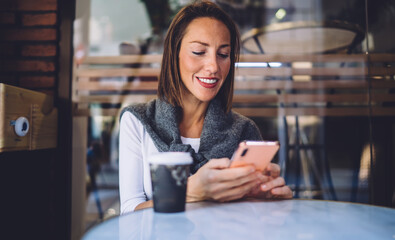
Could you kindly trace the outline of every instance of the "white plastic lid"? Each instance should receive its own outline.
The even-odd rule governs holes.
[[[193,161],[191,156],[189,152],[160,152],[160,153],[152,155],[149,158],[149,163],[156,164],[176,165],[187,165],[192,164]]]

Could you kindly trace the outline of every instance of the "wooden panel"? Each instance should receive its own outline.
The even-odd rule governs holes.
[[[80,96],[77,100],[81,103],[103,103],[116,104],[121,103],[119,104],[136,103],[142,103],[147,102],[157,97],[155,96],[157,95],[149,94],[132,94],[130,95],[110,95],[90,96]]]
[[[395,88],[395,81],[379,80],[372,80],[371,83],[371,87],[374,89],[384,88],[386,89],[391,88]]]
[[[87,57],[83,60],[83,64],[121,64],[142,63],[161,63],[162,57],[162,55],[156,54],[154,55],[133,55],[111,56],[105,56],[91,57]]]
[[[119,116],[121,109],[115,108],[112,108],[108,109],[101,109],[100,111],[96,111],[89,109],[77,109],[74,111],[74,115],[77,116]]]
[[[0,84],[0,152],[5,151],[27,150],[31,150],[48,148],[52,148],[56,147],[57,137],[57,112],[53,105],[53,98],[45,94],[16,87]],[[28,119],[30,127],[27,135],[21,137],[15,134],[13,122],[20,117],[24,117]]]
[[[234,111],[238,112],[243,115],[253,117],[263,117],[261,116],[270,117],[295,116],[310,116],[308,115],[315,116],[368,116],[369,112],[367,106],[362,108],[234,108]]]
[[[321,116],[366,116],[370,114],[384,116],[394,114],[393,107],[383,107],[383,103],[395,103],[395,94],[389,90],[395,88],[395,81],[392,81],[395,70],[389,63],[395,61],[395,54],[375,54],[371,55],[359,54],[291,55],[259,54],[245,54],[240,56],[240,63],[269,63],[278,62],[283,64],[279,67],[250,67],[240,66],[236,70],[234,106],[248,116],[316,115]],[[102,57],[87,57],[76,72],[74,84],[74,101],[78,103],[75,113],[76,115],[87,116],[97,114],[115,116],[120,113],[118,108],[105,108],[98,112],[88,109],[91,103],[105,103],[120,106],[127,104],[148,101],[156,97],[157,81],[127,81],[127,77],[139,76],[156,78],[159,74],[159,68],[162,55],[126,55],[122,56]],[[125,64],[142,64],[143,68],[126,68]],[[375,62],[373,65],[367,65],[368,59]],[[370,103],[372,107],[368,112]],[[369,97],[369,86],[371,89]]]
[[[240,62],[301,62],[299,61],[308,62],[340,62],[338,63],[347,62],[367,62],[367,56],[364,54],[330,54],[320,55],[316,54],[308,55],[301,55],[303,54],[295,55],[292,54],[288,55],[262,54],[242,54],[240,57]]]
[[[279,89],[283,90],[300,89],[307,89],[311,90],[316,89],[349,89],[368,88],[368,83],[363,80],[335,80],[315,81],[297,82],[293,81],[279,80],[269,80],[265,81],[235,81],[235,90],[249,90],[247,89],[255,90],[274,90]]]
[[[395,93],[391,94],[383,93],[372,93],[371,96],[371,101],[374,102],[395,102]]]
[[[300,69],[280,67],[278,68],[240,68],[236,69],[236,75],[249,76],[291,76],[295,75],[326,76],[355,76],[366,75],[367,71],[366,68],[361,67],[349,68],[298,68]],[[375,70],[380,72],[380,69]]]
[[[133,90],[155,90],[156,92],[158,83],[154,81],[137,81],[133,82],[111,81],[92,81],[88,82],[86,81],[76,82],[78,91],[112,91]]]
[[[274,94],[234,94],[234,103],[292,103],[315,102],[363,102],[367,103],[368,99],[368,93],[364,94],[282,94],[278,95]],[[155,94],[134,94],[132,95],[110,95],[88,96],[80,96],[77,100],[81,103],[108,103],[112,104],[133,103],[140,103],[149,101],[157,97]],[[378,94],[373,96],[373,101],[395,101],[395,94]]]
[[[235,81],[235,90],[272,90],[281,89],[285,90],[296,89],[308,89],[312,90],[316,89],[349,89],[368,88],[368,82],[361,80],[334,80],[316,81],[298,82],[282,80],[257,80],[255,81]],[[79,91],[115,91],[130,90],[141,91],[146,90],[157,91],[157,81],[143,81],[129,82],[113,80],[109,81],[80,81],[76,82],[76,88]],[[375,81],[372,86],[377,88],[395,85],[395,83]]]
[[[329,102],[338,103],[351,103],[356,102],[363,103],[367,103],[369,99],[368,93],[364,93],[360,94],[279,94],[281,95],[273,94],[235,94],[233,103],[305,103]],[[155,94],[135,94],[131,95],[110,95],[88,96],[79,96],[78,101],[81,103],[103,103],[116,104],[139,103],[147,102],[157,97]],[[376,102],[395,102],[395,94],[372,93],[371,96],[371,101]]]
[[[275,107],[268,108],[257,107],[259,108],[236,107],[232,109],[246,116],[255,117],[271,117],[294,116],[330,116],[334,117],[349,116],[391,116],[395,115],[395,109],[387,107],[372,107],[372,111],[370,113],[368,106],[360,106],[356,107],[335,107],[331,108],[319,107],[311,107],[289,108],[281,108]],[[119,116],[121,109],[119,108],[104,108],[99,111],[90,109],[76,109],[74,112],[75,116]]]
[[[385,54],[387,53],[382,54],[378,54],[372,53],[374,54],[369,54],[369,61],[378,62],[395,62],[395,54]]]
[[[267,54],[241,54],[240,58],[240,62],[301,62],[299,61],[308,62],[337,62],[341,63],[346,62],[357,62],[364,63],[368,62],[368,56],[365,54],[316,54],[306,55],[300,54],[296,55],[292,54],[287,55]],[[84,58],[82,64],[86,65],[93,64],[101,64],[105,65],[118,64],[147,63],[160,63],[162,59],[162,54],[153,54],[151,55],[133,55],[111,56],[100,56],[88,57]],[[369,61],[378,62],[395,62],[395,54],[369,54]]]
[[[240,62],[299,62],[297,61],[324,62],[367,62],[367,56],[364,54],[337,54],[315,55],[286,55],[264,54],[242,54],[240,57]],[[120,64],[145,63],[161,63],[162,58],[162,54],[153,54],[151,55],[133,55],[111,56],[104,56],[86,57],[83,61],[83,65],[96,64],[101,64],[105,65]],[[392,55],[378,55],[370,58],[371,60],[382,61],[389,59],[393,59],[395,57]]]
[[[234,102],[237,103],[310,103],[315,102],[313,103],[320,102],[363,102],[368,103],[368,94],[321,94],[317,94],[283,94],[279,95],[271,94],[256,94],[234,95]],[[381,94],[374,99],[382,98]],[[386,97],[390,97],[387,94]]]
[[[30,150],[38,149],[55,148],[57,145],[57,131],[58,127],[57,122],[58,113],[55,107],[50,113],[46,115],[42,114],[40,106],[37,104],[32,104],[31,109],[32,110],[31,139]]]
[[[322,76],[359,76],[367,74],[367,69],[362,67],[348,68],[301,68],[297,69],[293,68],[280,67],[278,68],[236,68],[235,74],[241,76],[288,76],[299,75]],[[91,68],[87,69],[81,69],[77,70],[78,77],[139,77],[146,77],[159,76],[160,70],[159,68],[110,68],[96,69]],[[371,70],[371,74],[375,75],[384,74],[390,74],[392,70],[385,68],[376,68]]]
[[[331,109],[323,108],[233,108],[233,110],[237,112],[246,116],[255,117],[270,117],[295,116],[295,115],[300,116],[314,115],[315,116],[369,116],[369,110],[366,106],[361,108],[329,108]],[[110,109],[101,109],[100,112],[94,111],[87,109],[79,109],[74,112],[78,116],[119,116],[121,109],[112,108]],[[377,115],[381,115],[383,114],[387,115],[394,114],[395,111],[388,113],[388,109],[381,109],[376,110]]]
[[[78,69],[76,74],[80,77],[113,77],[134,76],[147,76],[149,77],[154,76],[158,76],[159,74],[160,69],[158,68],[112,68],[106,69],[108,68],[105,68],[101,69]]]
[[[369,67],[369,75],[394,75],[395,73],[395,68],[393,67]]]

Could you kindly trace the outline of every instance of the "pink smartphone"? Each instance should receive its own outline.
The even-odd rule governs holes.
[[[237,167],[244,166],[250,164],[254,164],[258,171],[263,171],[267,167],[278,151],[280,144],[276,141],[244,141],[240,143],[238,148],[233,155],[231,159],[230,167]]]

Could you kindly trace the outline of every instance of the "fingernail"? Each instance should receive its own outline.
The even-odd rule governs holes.
[[[265,180],[265,178],[262,174],[258,172],[257,175],[260,180],[263,181]]]
[[[263,184],[262,186],[261,184],[261,188],[262,190],[266,190],[267,189],[267,185]]]

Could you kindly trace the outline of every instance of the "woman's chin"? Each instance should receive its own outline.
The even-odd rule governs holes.
[[[204,102],[209,102],[214,99],[216,95],[212,95],[208,96],[202,96],[197,98],[199,101]]]

